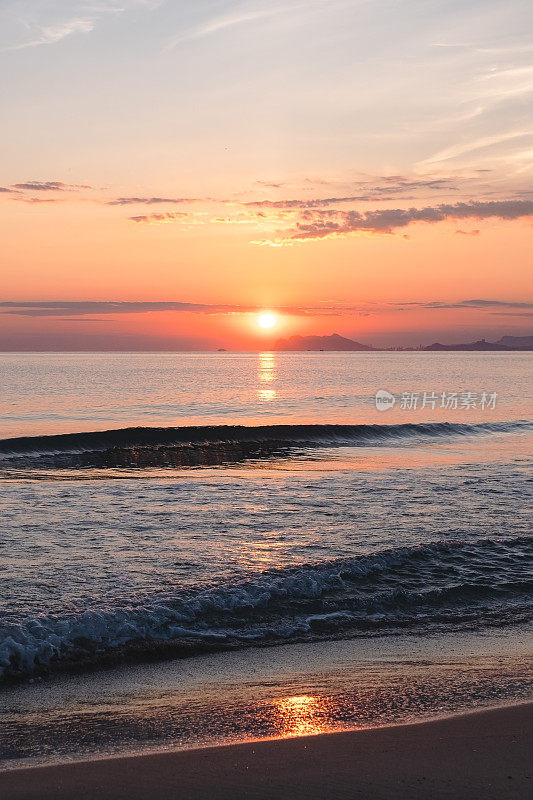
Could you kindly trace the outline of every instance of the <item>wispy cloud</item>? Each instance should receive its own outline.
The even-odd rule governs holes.
[[[176,301],[33,301],[0,301],[0,312],[14,315],[40,317],[61,317],[70,316],[83,317],[89,315],[139,314],[154,312],[169,312],[224,313],[254,311],[255,307],[250,306],[215,304],[196,303]]]
[[[120,197],[109,201],[108,200],[107,205],[114,206],[143,205],[149,205],[166,204],[170,205],[177,204],[192,204],[206,202],[211,202],[211,198],[207,198],[161,197]]]
[[[533,302],[523,301],[515,301],[503,299],[481,299],[470,299],[453,302],[434,301],[420,302],[415,302],[407,304],[401,304],[431,309],[477,309],[482,310],[496,308],[519,309],[533,309]]]
[[[129,217],[129,220],[139,223],[168,223],[186,219],[190,216],[187,212],[166,212],[164,213],[156,213],[148,215],[138,215]]]
[[[232,4],[226,1],[226,6],[231,6],[225,13],[213,15],[198,24],[180,32],[170,40],[164,50],[169,50],[186,41],[192,41],[226,31],[230,29],[271,19],[279,21],[280,25],[302,26],[302,14],[308,21],[312,14],[325,14],[330,15],[368,1],[369,0],[285,0],[276,4],[268,4],[259,0]]]
[[[26,182],[12,184],[11,189],[26,191],[65,191],[88,190],[93,188],[90,185],[82,184],[70,184],[59,181],[28,181]]]
[[[533,312],[531,311],[517,312],[519,311],[513,312],[499,312],[491,312],[493,316],[512,317],[521,317],[529,319],[533,319]]]
[[[42,27],[36,38],[31,39],[11,46],[5,49],[18,50],[40,45],[53,44],[75,33],[87,33],[93,30],[95,26],[95,20],[88,17],[80,17],[70,19],[55,25],[50,25]]]
[[[508,141],[533,136],[533,130],[517,130],[468,140],[451,146],[440,151],[422,161],[418,162],[417,167],[421,169],[427,169],[441,162],[446,161]]]
[[[481,85],[480,96],[487,98],[493,102],[500,102],[507,99],[529,94],[533,91],[533,65],[524,65],[504,68],[498,70],[494,69],[487,73],[481,80],[483,82]]]
[[[180,33],[169,42],[165,49],[169,50],[184,42],[199,39],[235,27],[277,16],[291,10],[295,10],[303,4],[300,3],[287,3],[283,5],[272,5],[266,8],[248,4],[241,5],[226,14],[215,16],[198,25]]]
[[[347,195],[319,198],[290,199],[270,200],[270,199],[247,201],[242,205],[277,209],[316,208],[353,202],[379,202],[401,194],[407,191],[411,192],[419,190],[456,191],[457,187],[453,183],[445,179],[410,180],[402,176],[390,176],[380,179],[387,185],[377,184],[363,193],[352,195]]]
[[[174,301],[0,301],[0,314],[28,317],[48,317],[62,319],[69,318],[85,318],[89,316],[109,316],[129,314],[163,313],[167,312],[205,314],[247,314],[262,311],[262,306],[242,304],[217,304]],[[345,306],[318,305],[316,306],[275,306],[271,309],[283,314],[318,315],[338,315],[359,313],[359,307]]]
[[[55,203],[64,202],[63,198],[53,197],[32,197],[20,195],[16,198],[17,201],[26,203],[31,205],[40,204],[50,204]]]
[[[13,51],[56,43],[75,34],[90,33],[105,16],[122,14],[136,6],[157,7],[163,0],[100,0],[96,2],[88,2],[84,0],[62,0],[52,3],[41,0],[35,0],[31,3],[22,4],[16,0],[5,0],[0,12],[0,27],[3,32],[4,45],[0,49],[6,51]]]
[[[262,180],[257,180],[256,183],[266,188],[277,189],[284,187],[287,184],[284,182],[274,182]]]
[[[148,205],[165,204],[169,205],[209,203],[225,205],[241,205],[250,207],[280,209],[324,207],[331,205],[352,202],[378,202],[392,196],[397,196],[407,192],[427,191],[431,192],[446,191],[454,192],[459,190],[455,179],[451,178],[414,177],[410,178],[402,175],[389,175],[370,178],[362,181],[351,181],[352,186],[356,185],[361,191],[357,194],[314,198],[237,200],[233,197],[216,197],[144,196],[117,197],[106,202],[111,206]],[[287,184],[280,182],[258,181],[254,182],[266,188],[277,190]],[[313,180],[308,182],[314,184],[339,186],[339,182]]]

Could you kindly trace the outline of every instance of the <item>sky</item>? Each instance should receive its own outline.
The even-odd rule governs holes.
[[[532,333],[533,7],[530,0],[285,0],[230,2],[166,0],[0,0],[1,127],[0,212],[0,350],[267,349],[277,337],[335,332],[378,346],[456,342]],[[274,329],[261,330],[256,317],[264,309],[277,314]]]

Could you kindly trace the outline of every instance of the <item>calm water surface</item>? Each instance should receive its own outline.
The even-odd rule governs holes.
[[[527,353],[328,353],[192,354],[188,353],[122,354],[0,354],[1,393],[0,398],[0,437],[98,430],[131,426],[170,426],[219,424],[312,423],[392,423],[443,420],[478,421],[490,419],[506,420],[527,418],[531,410],[531,354]],[[421,392],[416,409],[400,409],[400,398],[394,408],[382,414],[375,407],[375,393],[382,388],[398,396],[405,392]],[[441,392],[477,392],[477,408],[441,409]],[[479,403],[482,392],[498,393],[496,408],[481,410]],[[435,407],[422,408],[422,392],[435,392],[439,397]]]

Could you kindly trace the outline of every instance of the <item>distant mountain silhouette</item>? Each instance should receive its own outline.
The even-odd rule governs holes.
[[[378,348],[335,334],[321,336],[315,335],[304,336],[300,335],[295,335],[285,339],[278,339],[273,348],[278,351],[357,351],[400,350],[417,350],[433,352],[446,351],[522,351],[533,350],[533,335],[523,336],[514,336],[508,335],[501,337],[497,342],[489,342],[484,338],[470,343],[448,344],[437,342],[427,346],[414,348],[404,347]]]
[[[533,335],[521,336],[515,336],[507,335],[500,338],[497,343],[498,344],[513,348],[528,349],[533,349]]]
[[[484,339],[479,340],[471,343],[455,344],[446,345],[437,342],[423,348],[426,351],[499,351],[522,350],[529,350],[533,349],[533,336],[516,337],[510,336],[505,336],[496,342],[488,342]]]
[[[276,342],[274,349],[284,351],[371,351],[375,348],[347,338],[335,333],[335,334],[323,336],[302,336],[296,335],[286,339],[281,339]]]

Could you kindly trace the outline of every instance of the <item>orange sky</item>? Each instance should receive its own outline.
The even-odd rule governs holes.
[[[0,14],[0,58],[11,77],[3,89],[6,122],[0,134],[4,166],[0,180],[1,291],[0,300],[0,349],[118,349],[263,348],[272,343],[271,334],[260,331],[251,312],[265,307],[279,310],[274,336],[336,332],[378,345],[465,341],[530,332],[533,201],[531,192],[533,67],[526,33],[532,17],[529,3],[515,2],[512,16],[503,1],[473,2],[461,9],[442,3],[421,11],[418,3],[284,2],[275,8],[252,2],[197,5],[148,0],[103,3],[91,8],[79,2],[36,3],[30,15],[27,4],[9,0]],[[116,313],[103,304],[86,312],[84,301],[128,301],[135,304]],[[194,304],[190,308],[141,305],[148,302]],[[60,309],[46,303],[66,301]]]

